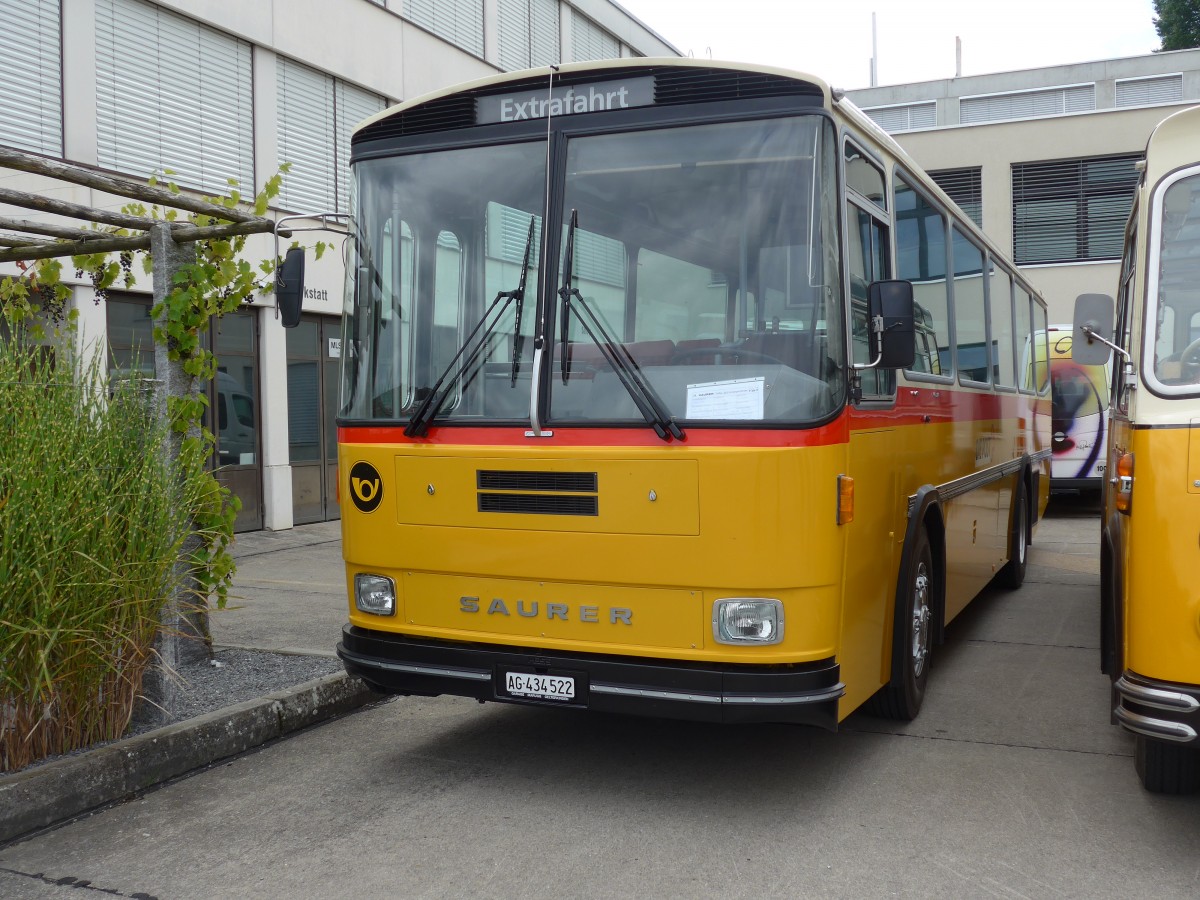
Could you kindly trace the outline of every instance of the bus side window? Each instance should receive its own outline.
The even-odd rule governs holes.
[[[987,343],[983,271],[984,257],[982,250],[966,237],[956,226],[952,231],[954,270],[953,292],[956,328],[956,359],[960,379],[987,384],[990,380],[990,349]]]
[[[1133,297],[1134,265],[1137,244],[1136,231],[1131,231],[1126,241],[1121,273],[1121,288],[1118,295],[1114,336],[1114,342],[1127,352],[1131,352],[1130,341],[1130,320]],[[1126,372],[1127,367],[1120,357],[1113,360],[1112,391],[1110,403],[1123,413],[1128,413],[1128,390],[1129,384]],[[1136,221],[1136,208],[1133,217]]]
[[[925,198],[898,176],[894,180],[896,223],[896,240],[897,278],[912,281],[914,288],[914,299],[920,312],[920,329],[931,344],[932,352],[927,361],[929,374],[951,375],[953,364],[950,343],[950,313],[947,293],[946,272],[947,263],[946,224],[943,215]],[[918,353],[916,366],[922,366],[922,354]],[[920,368],[908,371],[920,373]]]
[[[1014,291],[1015,333],[1018,346],[1022,348],[1021,374],[1019,381],[1019,388],[1024,393],[1036,393],[1035,346],[1033,341],[1030,293],[1018,285]]]
[[[847,234],[853,363],[861,365],[870,362],[867,313],[867,287],[873,281],[890,278],[888,222],[885,217],[886,197],[883,172],[852,144],[846,142],[843,155],[846,170],[848,223]],[[895,371],[874,368],[859,371],[863,397],[892,397],[895,390]]]
[[[995,384],[1000,387],[1015,388],[1015,347],[1013,333],[1012,279],[1010,274],[999,266],[993,264],[989,292],[991,335]]]

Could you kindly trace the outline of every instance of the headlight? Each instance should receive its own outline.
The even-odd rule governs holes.
[[[724,644],[776,644],[782,641],[784,630],[784,612],[782,602],[776,599],[754,598],[729,598],[715,600],[713,611],[713,630],[715,641]]]
[[[375,615],[395,615],[395,585],[392,579],[384,576],[360,573],[355,575],[354,582],[355,603],[358,610]]]

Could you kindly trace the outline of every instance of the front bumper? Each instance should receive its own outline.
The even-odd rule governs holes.
[[[836,731],[839,699],[845,691],[839,680],[839,666],[831,659],[814,663],[770,666],[723,665],[584,654],[532,652],[524,648],[416,639],[386,632],[372,631],[346,624],[337,651],[347,671],[381,692],[432,696],[447,694],[498,702],[552,706],[688,720],[733,723],[774,722],[814,725]],[[579,683],[575,702],[521,699],[503,694],[503,673],[510,670],[569,675]]]
[[[1140,735],[1158,740],[1200,747],[1200,687],[1153,680],[1127,670],[1114,684],[1114,699],[1113,714],[1114,720],[1128,730]]]

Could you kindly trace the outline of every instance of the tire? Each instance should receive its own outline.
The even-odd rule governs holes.
[[[1009,589],[1017,589],[1024,583],[1028,562],[1029,502],[1027,497],[1024,478],[1020,477],[1017,483],[1012,510],[1012,525],[1010,535],[1009,560],[1001,570],[998,577],[1001,585]]]
[[[910,563],[902,577],[903,602],[897,604],[893,635],[891,679],[868,703],[867,710],[873,714],[885,718],[908,721],[916,717],[922,705],[928,675],[933,632],[935,573],[931,548],[926,530],[922,527],[916,536]]]
[[[1145,789],[1153,793],[1170,794],[1190,794],[1200,789],[1200,750],[1172,743],[1136,735],[1136,771]]]

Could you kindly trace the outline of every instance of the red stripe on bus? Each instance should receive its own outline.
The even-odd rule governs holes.
[[[731,427],[713,428],[687,427],[685,441],[669,443],[705,447],[809,447],[846,443],[851,431],[961,421],[992,421],[1001,419],[1032,417],[1036,408],[1049,415],[1049,399],[1021,394],[995,394],[942,387],[901,387],[895,406],[884,408],[847,408],[838,418],[822,426],[809,429]],[[405,438],[402,425],[339,426],[338,437],[340,443],[478,446],[532,446],[540,440],[526,435],[527,427],[432,426],[423,437]],[[628,428],[554,427],[546,429],[554,435],[541,441],[546,446],[588,447],[661,447],[665,445],[648,426]]]
[[[717,429],[687,428],[685,441],[665,443],[647,426],[643,428],[551,428],[553,437],[541,439],[526,436],[526,427],[431,427],[425,436],[417,438],[404,437],[403,426],[354,426],[338,427],[339,443],[368,444],[384,444],[506,446],[627,447],[662,447],[672,445],[706,447],[796,447],[823,446],[844,443],[848,438],[847,417],[843,415],[829,424],[814,429]]]

